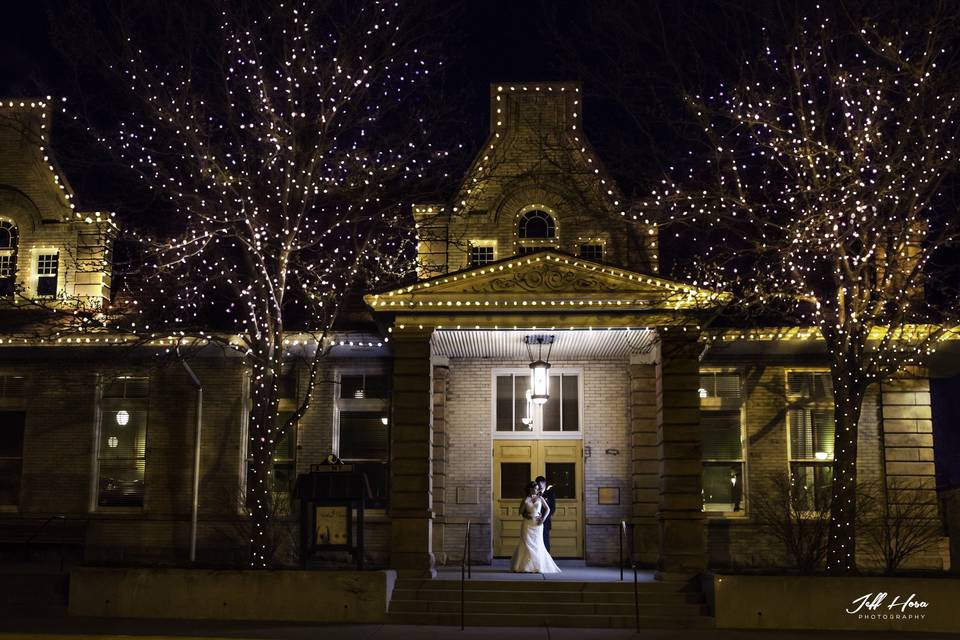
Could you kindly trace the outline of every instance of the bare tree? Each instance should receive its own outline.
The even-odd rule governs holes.
[[[860,518],[859,533],[865,544],[867,555],[882,565],[886,574],[893,574],[909,560],[935,547],[945,536],[937,504],[931,500],[930,492],[921,491],[901,481],[891,480],[885,488],[877,483],[861,485],[858,491]]]
[[[424,176],[437,156],[424,141],[424,119],[416,91],[429,76],[431,63],[420,47],[416,14],[398,3],[280,0],[269,2],[207,2],[211,33],[202,33],[203,47],[170,60],[125,33],[117,68],[132,96],[130,111],[113,134],[95,134],[170,206],[168,216],[149,233],[137,230],[125,275],[126,289],[113,310],[112,329],[146,337],[174,336],[191,345],[217,343],[241,352],[252,373],[248,448],[251,461],[247,488],[251,522],[251,567],[267,567],[274,554],[272,463],[277,445],[307,411],[334,324],[352,292],[406,275],[413,267],[412,221],[403,199],[412,195],[411,184]],[[293,349],[308,351],[308,377],[291,418],[278,423],[278,384]]]
[[[756,491],[751,503],[752,514],[761,531],[779,542],[785,553],[801,574],[813,574],[822,567],[826,554],[826,543],[830,509],[794,484],[786,473],[780,473],[772,478],[763,491]]]
[[[829,352],[835,405],[831,512],[827,571],[842,574],[856,570],[855,543],[858,421],[867,387],[919,362],[934,350],[957,315],[957,261],[948,254],[960,240],[960,219],[953,203],[958,149],[958,89],[954,81],[958,14],[955,5],[930,3],[924,10],[851,18],[840,3],[798,21],[786,45],[769,44],[765,57],[745,63],[742,79],[712,96],[692,96],[690,104],[714,150],[711,155],[670,176],[644,206],[664,224],[681,221],[699,234],[704,252],[697,283],[735,292],[741,309],[759,310],[767,320],[816,326]]]

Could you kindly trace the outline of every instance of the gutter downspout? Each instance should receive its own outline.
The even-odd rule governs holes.
[[[189,562],[194,563],[196,559],[196,548],[197,536],[200,469],[202,421],[203,397],[203,385],[185,359],[180,362],[189,376],[196,392],[195,442],[194,449],[192,495],[190,541]]]

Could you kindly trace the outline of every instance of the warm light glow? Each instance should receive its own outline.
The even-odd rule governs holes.
[[[115,419],[118,425],[122,427],[127,425],[130,417],[129,413],[125,410],[121,410],[116,413]]]
[[[826,460],[829,458],[829,454],[825,452],[821,451],[817,451],[816,453],[815,451],[815,458],[818,460]]]
[[[531,374],[531,381],[532,385],[531,390],[531,398],[534,403],[541,405],[545,404],[549,398],[549,376],[548,372],[551,365],[545,361],[539,360],[530,364]]]

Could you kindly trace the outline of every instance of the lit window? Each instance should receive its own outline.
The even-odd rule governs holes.
[[[580,393],[579,375],[572,373],[551,373],[549,382],[550,398],[545,404],[539,405],[527,399],[527,392],[530,387],[529,369],[519,373],[502,373],[495,376],[494,384],[495,394],[495,432],[576,432],[580,430]]]
[[[13,223],[0,219],[0,297],[9,297],[13,296],[15,289],[16,264],[18,240],[18,229]]]
[[[603,262],[603,245],[595,243],[584,243],[579,245],[579,254],[581,258],[595,262]]]
[[[794,490],[804,506],[811,510],[821,510],[829,508],[832,479],[832,465],[834,450],[834,423],[832,381],[829,371],[787,371],[787,421],[789,437],[791,478]]]
[[[37,283],[36,292],[38,296],[55,296],[57,291],[58,277],[58,266],[59,258],[58,253],[38,254],[36,267],[37,279]]]
[[[740,512],[743,508],[744,484],[744,464],[741,387],[739,374],[734,372],[715,372],[705,371],[701,373],[699,392],[701,413],[701,447],[703,462],[703,511],[722,512]]]
[[[478,243],[472,243],[469,247],[469,267],[479,267],[490,263],[495,260],[495,246],[491,243]]]
[[[98,433],[98,487],[97,504],[102,507],[127,506],[142,507],[144,498],[145,451],[148,410],[148,379],[143,377],[116,377],[103,387],[100,426]]]

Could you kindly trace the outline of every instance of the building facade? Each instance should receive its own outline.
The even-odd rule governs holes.
[[[812,513],[829,498],[833,435],[829,362],[817,336],[804,329],[715,330],[701,326],[702,315],[723,301],[723,295],[660,277],[656,227],[638,221],[583,135],[578,84],[492,85],[490,135],[451,200],[414,206],[420,242],[417,281],[364,297],[371,325],[341,331],[325,359],[309,411],[279,448],[274,464],[280,561],[296,563],[296,508],[288,498],[295,478],[333,454],[367,473],[375,499],[365,519],[369,561],[412,574],[430,574],[437,566],[460,562],[469,523],[475,562],[510,556],[520,531],[518,504],[527,481],[544,474],[557,492],[551,547],[555,556],[599,564],[617,563],[621,530],[635,559],[668,575],[691,575],[706,569],[751,569],[789,566],[791,561],[758,520],[784,477]],[[163,344],[135,350],[122,345],[22,338],[0,343],[1,525],[42,524],[54,515],[83,522],[82,558],[88,562],[184,563],[192,540],[191,505],[197,500],[196,559],[205,565],[242,561],[245,531],[246,428],[250,383],[242,361],[214,351],[199,353],[188,363],[203,389],[198,492],[192,488],[199,398],[196,383],[180,362],[162,358]],[[46,263],[33,247],[49,245],[64,254],[95,246],[100,278],[64,269],[56,288],[109,300],[109,216],[73,214],[65,181],[26,136],[4,130],[0,175],[0,257],[15,235],[13,288],[39,294]],[[865,404],[860,426],[859,473],[890,504],[908,487],[911,499],[937,503],[929,372],[914,371],[876,386]],[[294,360],[284,384],[280,412],[292,410],[306,387],[303,370]],[[532,360],[548,360],[546,402],[529,397]],[[913,560],[917,567],[942,570],[949,566],[946,539]],[[4,107],[37,116],[44,108]]]

